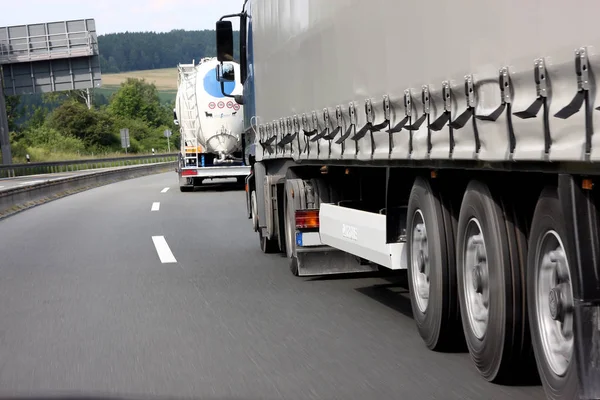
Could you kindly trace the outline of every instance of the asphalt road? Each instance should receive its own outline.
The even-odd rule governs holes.
[[[0,398],[11,396],[30,397],[66,394],[101,397],[229,399],[544,399],[540,386],[511,387],[488,384],[477,374],[466,353],[436,353],[426,350],[414,326],[402,276],[368,276],[322,279],[293,277],[281,255],[263,255],[245,214],[244,193],[238,188],[225,187],[188,193],[178,192],[176,173],[166,173],[113,184],[57,200],[0,221]]]

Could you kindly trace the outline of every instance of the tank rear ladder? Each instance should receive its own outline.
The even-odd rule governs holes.
[[[178,64],[179,76],[179,85],[182,89],[182,95],[180,99],[183,103],[181,108],[183,111],[180,117],[180,127],[182,136],[184,139],[184,148],[182,149],[184,161],[184,167],[198,166],[199,156],[201,149],[199,144],[198,137],[200,127],[199,122],[199,112],[196,97],[196,76],[195,64]]]

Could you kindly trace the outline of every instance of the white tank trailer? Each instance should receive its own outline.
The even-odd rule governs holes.
[[[236,102],[234,96],[242,93],[242,85],[239,79],[221,84],[217,79],[217,73],[222,71],[216,58],[202,58],[198,64],[178,64],[178,88],[174,113],[175,124],[180,126],[181,140],[178,170],[180,191],[191,191],[206,179],[235,177],[242,183],[250,171],[250,167],[245,165],[242,151],[243,147],[242,139],[243,117],[242,106]],[[231,62],[227,65],[237,72],[235,77],[239,76],[239,64]]]

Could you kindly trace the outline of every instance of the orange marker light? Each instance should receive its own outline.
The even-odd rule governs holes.
[[[593,188],[593,183],[591,179],[583,179],[582,182],[582,188],[586,190],[592,190]]]
[[[299,210],[295,212],[295,219],[296,229],[304,229],[319,228],[319,209],[312,209],[310,210]]]

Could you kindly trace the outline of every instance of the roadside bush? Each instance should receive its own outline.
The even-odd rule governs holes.
[[[40,147],[45,148],[51,151],[59,151],[69,153],[85,152],[85,147],[84,143],[81,139],[71,136],[62,134],[57,130],[44,126],[28,131],[22,140],[29,147]]]

